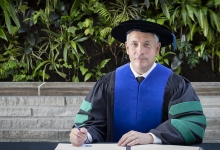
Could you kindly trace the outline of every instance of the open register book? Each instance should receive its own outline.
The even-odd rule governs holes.
[[[130,147],[121,147],[116,144],[84,144],[84,145],[80,147],[76,147],[71,144],[69,144],[59,143],[55,149],[56,150],[203,150],[199,147],[190,146],[186,146],[168,145],[151,144],[147,145],[138,145]]]

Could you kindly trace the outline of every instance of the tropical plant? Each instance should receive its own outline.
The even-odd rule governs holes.
[[[170,51],[166,52],[165,49],[166,48],[161,48],[160,52],[156,57],[156,62],[157,62],[161,64],[168,65],[169,67],[169,64],[170,66],[169,61],[167,57],[169,55],[175,55],[175,53]]]
[[[13,20],[13,22],[16,26],[16,28],[20,28],[20,24],[17,17],[16,12],[15,6],[14,6],[12,2],[14,1],[12,0],[2,0],[0,3],[0,5],[2,9],[4,14],[5,22],[7,29],[8,33],[10,34],[14,33],[13,32],[14,25],[13,27],[11,20]],[[6,40],[7,40],[7,37],[5,35],[4,30],[1,29],[0,32],[1,37],[0,35],[0,37]]]
[[[159,23],[166,26],[176,35],[178,48],[175,52],[169,51],[173,48],[171,46],[161,49],[160,54],[156,57],[157,62],[170,66],[175,72],[180,73],[183,62],[191,68],[195,67],[202,61],[207,61],[211,58],[213,72],[220,72],[220,53],[219,49],[220,45],[219,37],[220,27],[219,23],[220,19],[219,13],[220,9],[220,0],[210,0],[206,1],[196,0],[159,0],[152,1],[148,0],[116,0],[110,1],[98,0],[76,0],[72,1],[58,0],[35,1],[33,4],[26,0],[2,0],[0,4],[0,40],[0,79],[3,80],[9,78],[15,81],[42,80],[44,81],[49,80],[53,71],[66,81],[78,82],[82,80],[85,81],[96,80],[105,74],[103,70],[108,71],[115,70],[112,66],[117,67],[127,62],[124,44],[120,44],[111,37],[111,29],[123,21],[133,19],[141,19]]]

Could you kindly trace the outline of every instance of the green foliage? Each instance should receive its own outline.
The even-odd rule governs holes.
[[[195,52],[190,55],[189,56],[187,60],[187,65],[188,63],[191,69],[197,65],[195,64],[199,64],[199,57],[198,56]]]
[[[1,0],[0,5],[3,11],[5,19],[5,24],[6,22],[7,29],[10,34],[12,34],[12,26],[13,28],[11,20],[11,18],[16,25],[18,29],[20,26],[20,24],[16,15],[16,10],[13,4],[13,0]]]
[[[167,57],[167,55],[175,55],[175,53],[170,51],[166,52],[165,53],[165,48],[161,48],[161,49],[160,53],[156,56],[156,62],[161,63],[159,64],[169,65],[169,61]]]
[[[97,80],[102,76],[106,74],[104,73],[100,70],[106,66],[106,65],[110,60],[111,59],[106,59],[104,60],[99,64],[94,67],[94,69],[92,69],[93,74],[91,75]],[[87,76],[86,80],[88,78]]]
[[[28,73],[26,71],[27,64],[20,62],[18,62],[18,60],[11,58],[8,59],[8,60],[3,63],[0,64],[0,79],[11,78],[12,78],[12,81],[28,81],[33,79],[31,75],[28,75]],[[3,60],[4,59],[2,55],[0,56]]]
[[[112,28],[121,22],[132,19],[141,19],[159,23],[168,27],[177,36],[177,49],[174,53],[171,46],[162,49],[156,59],[157,62],[170,66],[173,71],[180,74],[182,62],[186,61],[190,68],[196,67],[202,59],[207,61],[211,58],[212,66],[212,71],[220,72],[220,42],[219,38],[220,34],[220,6],[219,0],[209,0],[205,2],[201,0],[157,0],[153,1],[147,0],[116,0],[112,1],[94,0],[75,0],[71,3],[63,0],[47,0],[45,1],[39,0],[35,2],[24,0],[20,1],[14,0],[2,0],[0,4],[0,17],[0,38],[1,42],[0,53],[0,80],[9,79],[13,81],[37,81],[41,80],[45,81],[50,80],[52,74],[55,73],[65,80],[74,82],[96,80],[105,74],[102,70],[108,70],[110,65],[117,67],[123,64],[127,61],[125,57],[125,50],[124,44],[120,44],[112,38],[111,33]],[[95,60],[98,62],[90,63]],[[96,59],[97,57],[102,59]]]

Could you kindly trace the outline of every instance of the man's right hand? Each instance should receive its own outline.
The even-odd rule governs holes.
[[[79,131],[77,128],[73,128],[71,131],[70,136],[70,143],[71,141],[72,145],[77,146],[82,146],[87,139],[87,129],[85,128],[81,128]]]

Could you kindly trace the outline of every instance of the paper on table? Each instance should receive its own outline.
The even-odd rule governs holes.
[[[84,145],[80,147],[76,147],[71,144],[69,144],[59,143],[55,150],[106,150],[126,150],[126,147],[121,147],[116,144],[84,144]],[[199,147],[187,146],[169,145],[154,144],[151,144],[147,145],[139,145],[133,146],[129,149],[134,150],[203,150]]]
[[[203,150],[199,147],[187,146],[171,145],[167,145],[155,144],[151,144],[147,145],[139,145],[133,146],[132,145],[131,150],[147,150],[145,149],[150,150]]]
[[[108,149],[113,150],[126,150],[126,148],[125,147],[121,147],[116,144],[85,144],[80,147],[76,147],[71,144],[61,143],[59,143],[55,149],[56,150],[101,150],[105,149],[110,150]]]

